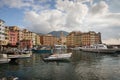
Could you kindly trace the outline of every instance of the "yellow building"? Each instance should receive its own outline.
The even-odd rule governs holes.
[[[66,38],[63,33],[63,32],[60,33],[60,37],[58,43],[58,44],[62,45],[66,45]]]
[[[44,35],[40,37],[41,41],[40,39],[42,45],[49,46],[55,46],[53,45],[58,44],[58,38],[52,35],[48,34],[46,35]]]
[[[19,43],[22,39],[23,40],[24,37],[22,36],[24,36],[22,30],[18,30],[18,41]]]
[[[39,45],[37,46],[41,45],[40,40],[40,35],[36,34],[35,41],[35,45]]]
[[[9,26],[9,30],[13,31],[17,31],[21,29],[17,26]]]
[[[97,44],[101,43],[101,33],[95,33],[94,31],[84,32],[84,33],[77,31],[79,32],[74,32],[76,31],[72,32],[67,36],[67,46],[71,47],[80,46],[88,46],[93,44]]]
[[[5,26],[5,43],[6,41],[5,45],[7,45],[9,41],[9,27],[7,26]]]
[[[81,44],[81,39],[80,41],[81,37],[81,32],[79,31],[74,31],[68,34],[70,35],[67,35],[67,40],[66,44],[67,42],[67,46],[72,47],[76,46]]]
[[[0,19],[0,45],[6,45],[5,36],[5,27],[4,24],[6,22]]]
[[[33,44],[34,45],[35,45],[36,33],[29,31],[26,29],[24,29],[23,32],[23,40],[32,40]]]

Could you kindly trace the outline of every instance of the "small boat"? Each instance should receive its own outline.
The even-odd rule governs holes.
[[[30,58],[32,55],[32,53],[27,53],[23,54],[24,53],[20,54],[9,54],[8,57],[9,59],[16,58]]]
[[[63,50],[67,49],[67,46],[65,45],[54,45],[54,49],[59,50]]]
[[[9,63],[11,59],[9,59],[7,58],[7,54],[0,54],[0,63]]]
[[[53,49],[52,49],[48,47],[43,47],[39,49],[32,49],[32,52],[35,53],[42,53],[40,54],[45,53],[51,53],[49,54],[53,53]]]
[[[71,50],[80,50],[82,48],[80,47],[73,47],[75,48],[71,48]]]
[[[35,53],[51,53],[49,54],[53,53],[53,52],[52,48],[51,50],[38,50],[32,49],[32,52]]]
[[[85,46],[80,48],[81,51],[88,52],[101,53],[119,53],[120,51],[120,49],[112,48],[107,48],[107,45],[103,44],[93,44],[95,45]]]
[[[27,54],[28,54],[33,52],[30,50],[22,50],[18,52],[20,53]]]
[[[51,55],[47,58],[42,59],[45,61],[69,61],[72,54],[73,53],[66,53],[62,54],[55,54]]]

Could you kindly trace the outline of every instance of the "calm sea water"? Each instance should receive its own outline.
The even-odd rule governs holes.
[[[53,62],[47,63],[43,61],[42,62],[41,56],[45,56],[46,55],[34,54],[33,54],[32,58],[22,59],[18,59],[16,62],[16,64],[0,64],[0,79],[4,77],[9,77],[13,76],[14,77],[18,77],[19,79],[20,80],[120,80],[120,55],[118,54],[104,54],[92,53],[88,53],[77,51],[72,51],[73,55],[72,54],[71,62],[58,62],[60,63]]]

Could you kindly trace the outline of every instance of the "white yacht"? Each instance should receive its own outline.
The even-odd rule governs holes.
[[[93,45],[81,47],[81,49],[79,50],[87,52],[91,52],[104,53],[119,53],[120,51],[120,49],[110,48],[111,49],[107,48],[107,45],[103,44],[95,44]]]
[[[72,54],[73,53],[63,53],[65,54],[61,53],[63,54],[54,54],[49,56],[48,58],[44,58],[44,61],[62,61],[69,60]]]

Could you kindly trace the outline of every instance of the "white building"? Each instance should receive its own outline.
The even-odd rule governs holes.
[[[5,22],[4,21],[0,19],[0,45],[4,44],[5,38],[5,28],[4,24]]]

